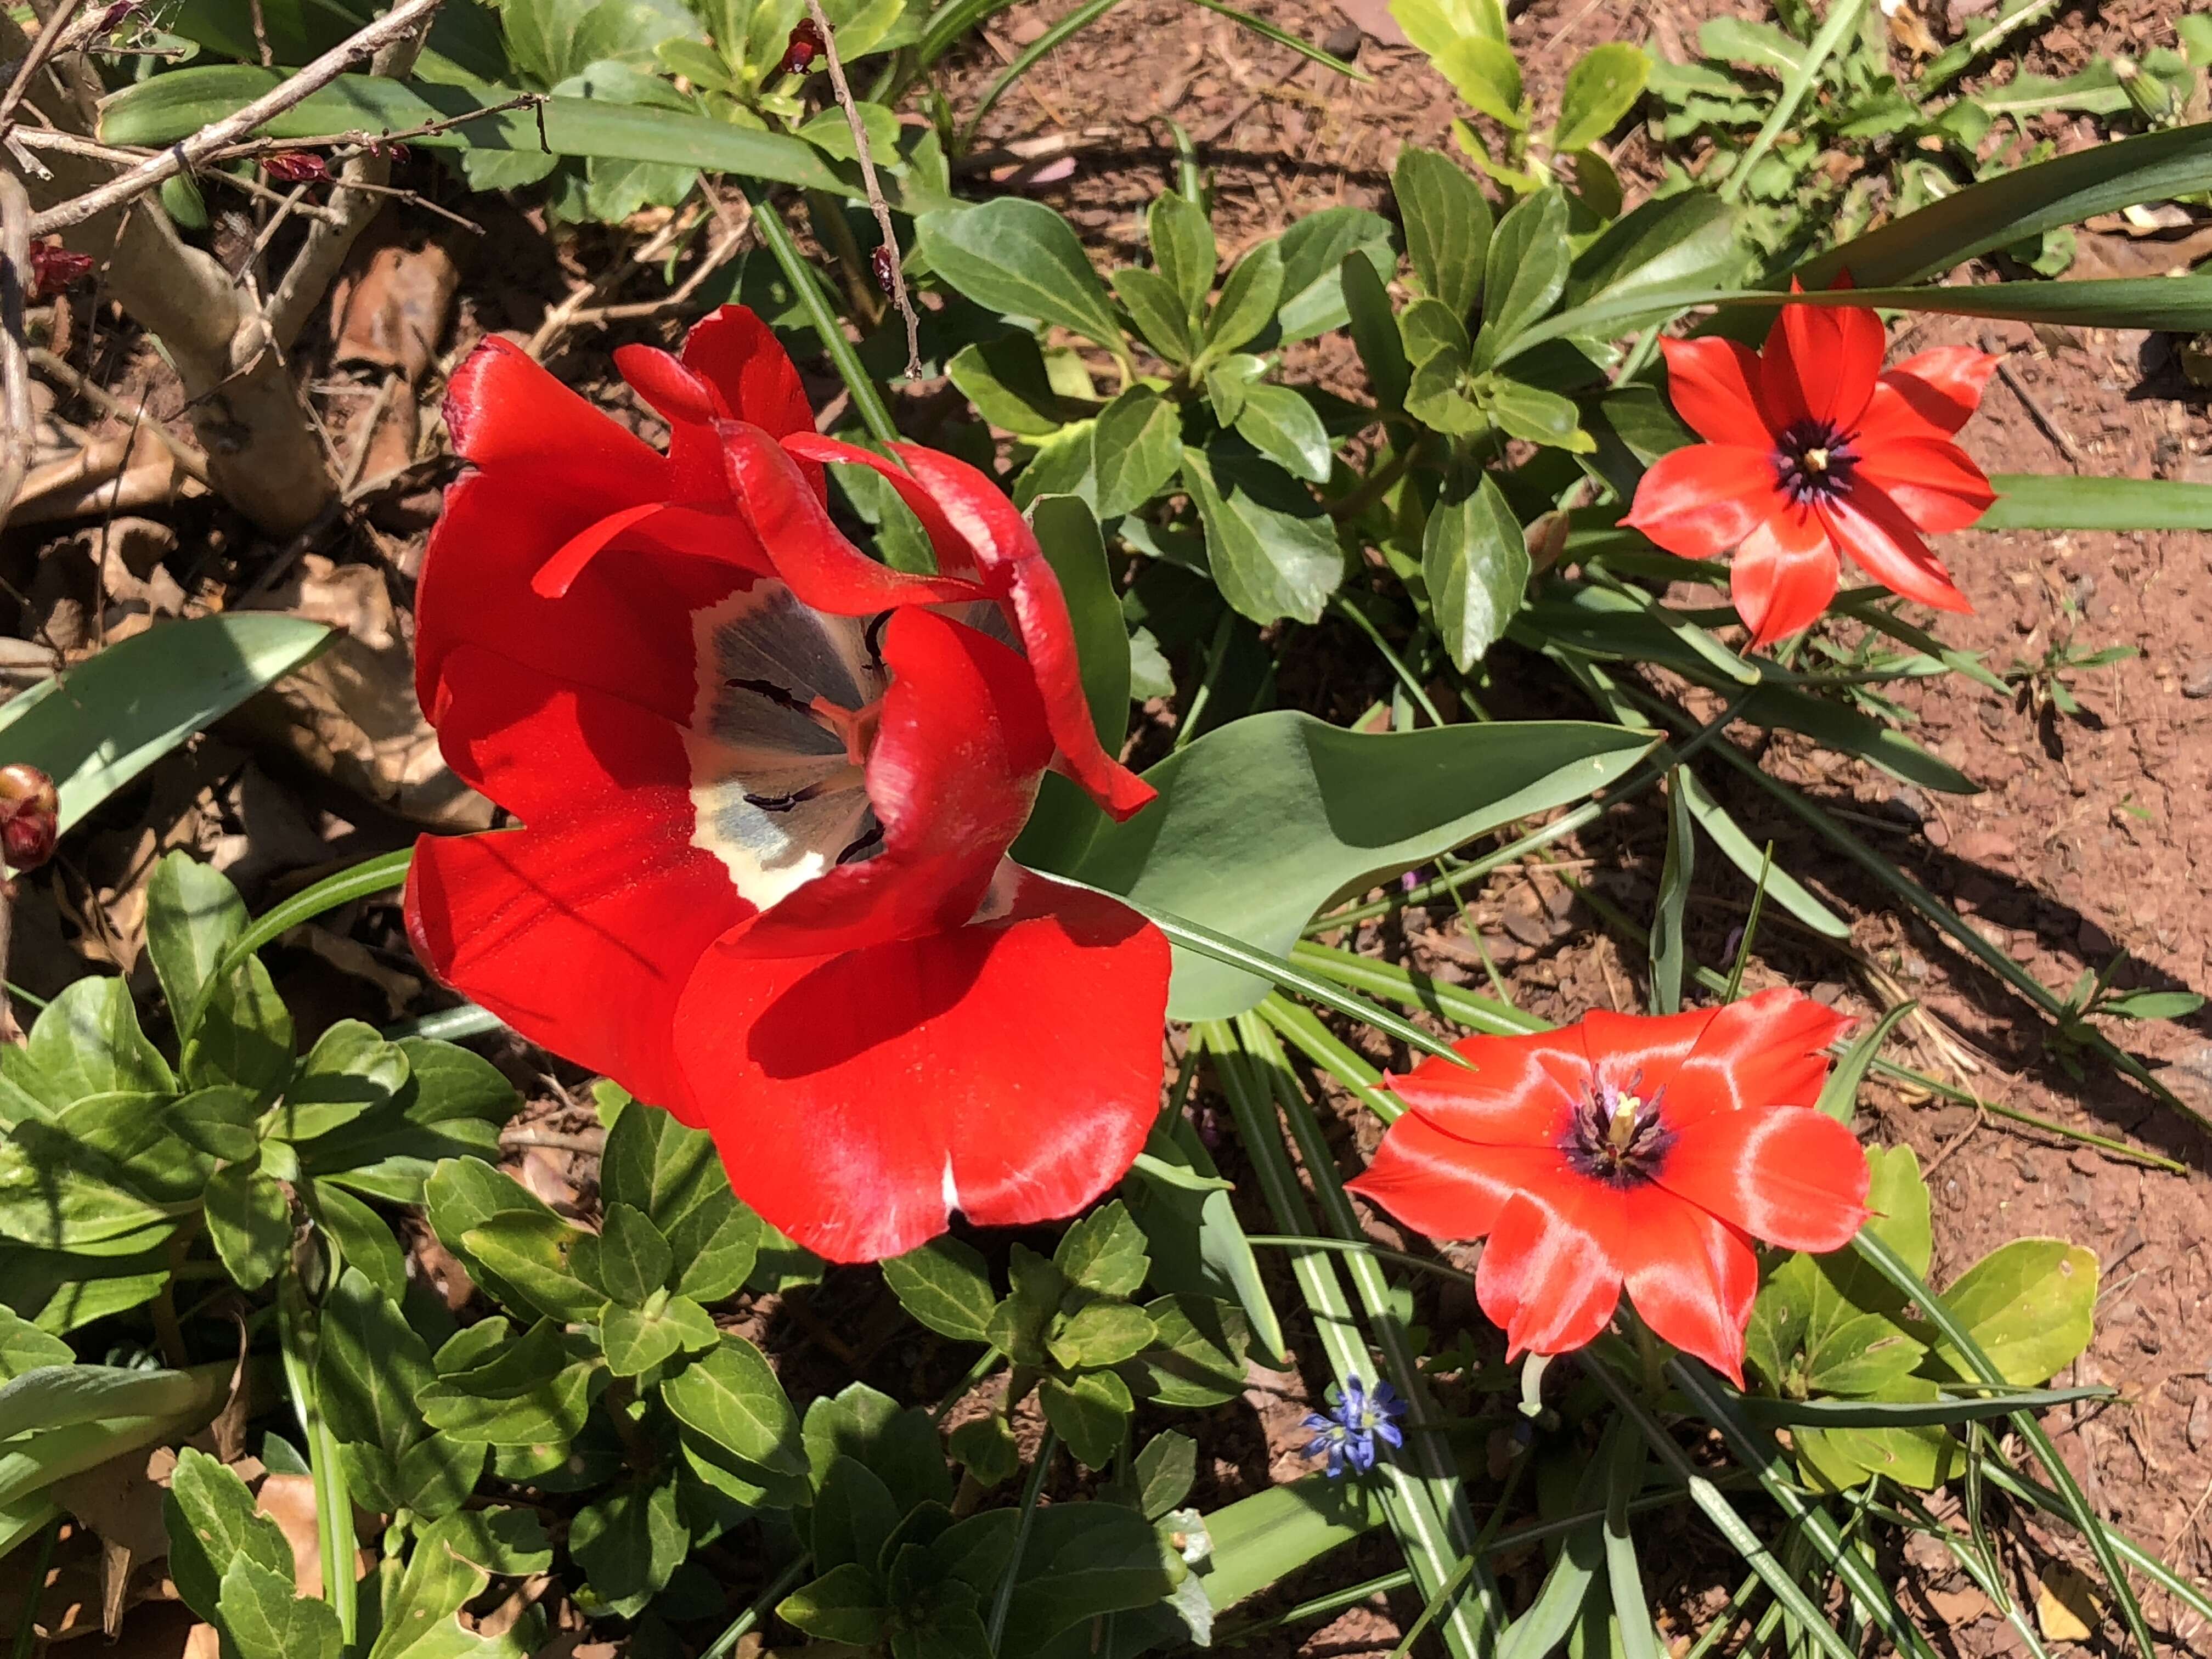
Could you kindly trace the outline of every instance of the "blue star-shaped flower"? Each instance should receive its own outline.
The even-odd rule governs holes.
[[[1395,1449],[1403,1445],[1402,1433],[1394,1420],[1405,1415],[1406,1405],[1388,1381],[1378,1381],[1370,1394],[1357,1376],[1350,1377],[1331,1412],[1310,1413],[1302,1425],[1315,1435],[1302,1454],[1310,1458],[1326,1456],[1328,1478],[1341,1478],[1348,1467],[1364,1474],[1376,1464],[1377,1440]]]

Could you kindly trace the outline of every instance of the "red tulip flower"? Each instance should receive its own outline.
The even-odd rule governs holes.
[[[1455,1046],[1474,1071],[1432,1058],[1389,1085],[1411,1109],[1390,1127],[1368,1170],[1349,1185],[1413,1229],[1437,1239],[1488,1238],[1476,1272],[1480,1306],[1506,1333],[1510,1354],[1564,1352],[1586,1345],[1608,1324],[1623,1287],[1651,1332],[1741,1382],[1744,1334],[1759,1282],[1753,1239],[1794,1249],[1829,1252],[1848,1243],[1865,1219],[1869,1176],[1862,1150],[1846,1127],[1813,1109],[1828,1068],[1823,1049],[1849,1022],[1791,989],[1774,988],[1721,1008],[1654,1018],[1595,1012],[1569,1028],[1520,1037],[1474,1036]]]
[[[1878,314],[1866,308],[1783,305],[1760,353],[1723,337],[1662,341],[1675,412],[1708,441],[1664,454],[1643,475],[1626,523],[1666,550],[1692,558],[1715,558],[1734,548],[1730,589],[1756,648],[1807,627],[1826,610],[1838,586],[1839,550],[1892,592],[1939,610],[1964,613],[1972,608],[1922,538],[1967,527],[1996,500],[1986,477],[1951,439],[1974,411],[1997,359],[1966,347],[1938,347],[1881,371],[1886,335]]]
[[[1029,1224],[1079,1210],[1130,1166],[1158,1110],[1170,951],[1164,937],[1126,905],[1018,868],[1004,857],[1053,766],[1124,818],[1154,793],[1102,750],[1084,699],[1066,602],[1027,524],[986,476],[937,452],[898,445],[896,463],[817,435],[796,371],[753,313],[728,307],[693,328],[681,357],[635,345],[616,353],[622,373],[673,430],[665,454],[646,445],[503,341],[488,341],[454,377],[447,420],[471,471],[452,488],[427,553],[418,603],[418,692],[454,772],[522,820],[524,829],[419,842],[405,899],[411,939],[436,974],[532,1039],[714,1133],[737,1192],[781,1230],[832,1260],[869,1260],[907,1251],[942,1231],[955,1207],[981,1224]],[[932,538],[939,574],[895,572],[848,544],[825,511],[823,461],[870,465],[890,482]]]

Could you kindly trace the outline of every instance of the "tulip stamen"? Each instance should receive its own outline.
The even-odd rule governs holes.
[[[1858,458],[1850,447],[1849,435],[1825,420],[1807,419],[1793,423],[1778,436],[1771,459],[1779,489],[1794,503],[1802,505],[1833,501],[1848,492]]]
[[[1647,1098],[1640,1093],[1641,1073],[1624,1088],[1597,1074],[1576,1109],[1559,1146],[1571,1166],[1580,1173],[1618,1188],[1638,1186],[1656,1177],[1676,1137],[1663,1115],[1663,1087]]]

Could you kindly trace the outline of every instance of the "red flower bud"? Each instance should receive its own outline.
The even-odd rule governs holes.
[[[103,37],[110,33],[129,16],[139,9],[134,0],[117,0],[116,3],[110,5],[102,15],[94,32],[95,35]]]
[[[31,246],[32,289],[33,299],[43,301],[52,298],[64,290],[89,276],[96,262],[92,256],[69,250],[57,244],[39,241]]]
[[[870,261],[873,276],[879,288],[887,295],[895,293],[897,267],[893,253],[888,246],[879,244],[872,252]]]
[[[52,855],[58,836],[58,802],[55,785],[46,774],[28,763],[18,763],[0,767],[0,847],[9,869],[18,871],[38,867]]]
[[[805,73],[817,58],[826,52],[826,44],[818,27],[811,17],[800,21],[793,29],[787,40],[786,52],[778,65],[778,72],[782,74]]]
[[[307,151],[274,152],[261,158],[261,168],[270,179],[288,183],[304,184],[326,181],[330,176],[327,161],[320,155]]]

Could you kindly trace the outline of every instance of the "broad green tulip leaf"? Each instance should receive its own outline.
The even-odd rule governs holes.
[[[1146,773],[1162,797],[1124,824],[1103,826],[1072,876],[1277,954],[1287,955],[1306,921],[1335,894],[1364,887],[1518,818],[1569,804],[1617,779],[1649,748],[1650,736],[1616,726],[1573,722],[1498,722],[1383,734],[1347,732],[1297,712],[1275,711],[1238,720],[1206,735]],[[1178,951],[1170,1011],[1176,1019],[1224,1019],[1255,1004],[1268,988],[1258,977]]]
[[[2212,485],[2171,480],[2034,475],[1993,475],[1990,481],[1998,498],[1975,523],[1976,529],[2075,531],[2185,530],[2212,531]]]
[[[975,208],[939,210],[918,220],[918,248],[937,274],[969,299],[1000,313],[1058,324],[1102,345],[1121,350],[1122,335],[1105,293],[1073,230],[1060,215],[1041,203],[1003,197]]]
[[[1224,1610],[1274,1585],[1292,1571],[1385,1524],[1382,1492],[1366,1481],[1332,1480],[1317,1472],[1287,1484],[1274,1486],[1208,1514],[1206,1523],[1212,1548],[1210,1569],[1200,1580],[1216,1611]]]
[[[2093,1320],[2100,1267],[2095,1253],[2061,1239],[2027,1238],[2012,1241],[1979,1261],[1942,1293],[1946,1305],[2010,1384],[2024,1387],[2041,1384],[2080,1355],[2094,1335]],[[1972,1370],[1952,1344],[1936,1339],[1936,1357],[1956,1375],[1969,1376]]]
[[[0,704],[0,763],[27,763],[45,770],[58,785],[60,829],[64,832],[149,766],[254,694],[317,654],[331,634],[322,623],[278,614],[230,613],[161,624],[104,649],[86,661]]]

